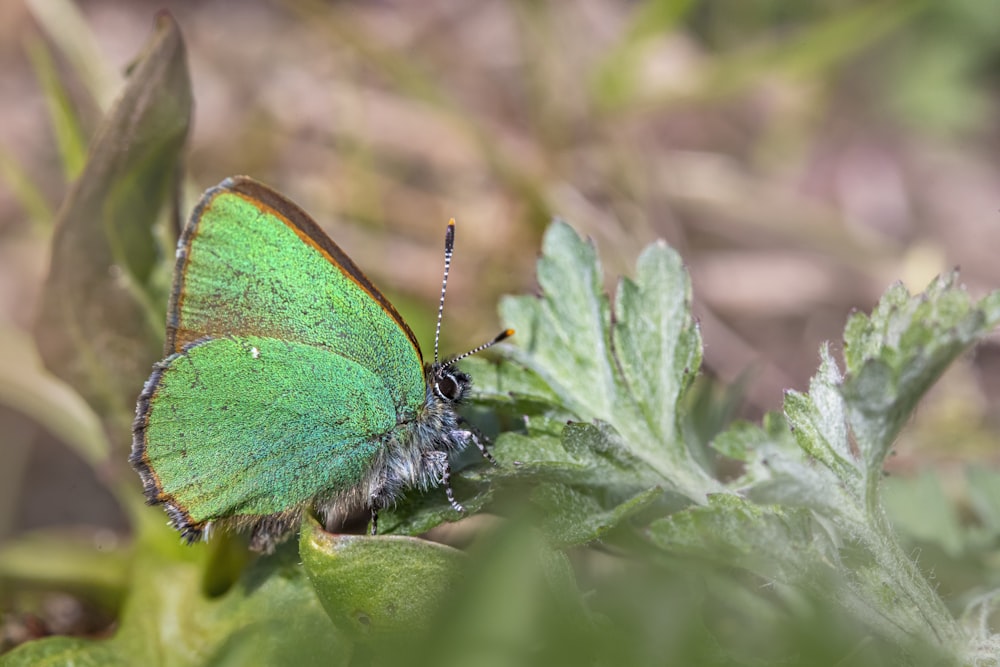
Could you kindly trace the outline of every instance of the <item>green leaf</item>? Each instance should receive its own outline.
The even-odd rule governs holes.
[[[60,636],[27,643],[0,657],[0,667],[63,667],[70,664],[76,667],[127,667],[132,664],[128,659],[108,643]]]
[[[350,655],[350,645],[335,631],[297,560],[294,549],[283,549],[273,556],[260,559],[250,566],[229,590],[213,595],[206,594],[203,578],[206,550],[183,547],[165,552],[157,550],[144,543],[131,570],[131,593],[114,636],[108,640],[88,641],[63,638],[44,639],[28,643],[0,658],[1,667],[28,665],[169,665],[179,667],[217,665],[345,665]]]
[[[743,473],[728,484],[730,488],[759,504],[811,509],[829,517],[843,517],[851,521],[861,521],[857,509],[832,471],[810,459],[800,447],[781,414],[773,413],[766,415],[762,427],[739,421],[715,438],[713,444],[718,451],[745,463]]]
[[[709,508],[693,508],[653,524],[650,529],[653,541],[674,552],[698,554],[766,576],[808,587],[810,573],[819,566],[828,591],[816,589],[884,637],[903,645],[928,641],[928,651],[952,654],[962,642],[961,630],[923,574],[900,545],[888,521],[880,490],[882,463],[890,445],[917,402],[950,362],[1000,322],[1000,292],[974,304],[952,273],[935,281],[924,294],[912,297],[899,285],[890,289],[871,316],[854,315],[845,329],[846,375],[842,375],[825,344],[820,350],[821,364],[807,394],[787,391],[784,406],[785,422],[770,415],[762,428],[740,423],[716,437],[715,449],[744,463],[744,471],[728,486],[761,506],[730,497],[713,497]],[[922,488],[890,487],[888,503],[902,526],[956,554],[963,546],[956,518],[947,514],[947,505],[937,485]],[[817,543],[826,532],[830,545]]]
[[[722,488],[705,473],[685,445],[677,418],[677,406],[700,365],[701,340],[689,310],[690,284],[677,254],[662,243],[652,244],[640,257],[636,280],[624,280],[619,287],[613,324],[609,300],[602,290],[603,277],[593,245],[580,239],[568,225],[557,221],[547,230],[537,268],[542,297],[508,297],[500,304],[504,321],[518,332],[505,349],[506,376],[516,376],[518,369],[529,377],[521,383],[546,388],[533,390],[535,396],[556,396],[558,409],[570,412],[578,421],[605,421],[620,435],[630,456],[638,460],[657,477],[656,483],[677,491],[694,502],[703,502],[705,495]]]
[[[125,91],[95,136],[84,172],[60,209],[53,240],[50,270],[35,331],[46,367],[77,389],[99,414],[109,419],[114,433],[128,432],[136,393],[162,346],[162,315],[149,292],[151,273],[158,254],[151,227],[175,191],[180,157],[188,128],[191,106],[191,92],[183,44],[175,22],[163,13],[144,57],[133,70]]]
[[[37,229],[46,229],[51,225],[53,215],[47,200],[41,189],[23,167],[9,151],[0,146],[0,175],[17,202],[28,215]]]
[[[897,284],[887,291],[870,317],[860,313],[853,315],[845,328],[844,353],[848,376],[841,391],[847,404],[852,429],[869,477],[879,475],[893,441],[922,396],[956,358],[1000,322],[1000,292],[994,292],[976,304],[959,284],[957,273],[949,273],[938,278],[920,295],[910,296],[902,285]]]
[[[610,485],[621,483],[632,485],[643,483],[643,477],[647,481],[655,480],[655,476],[629,448],[625,440],[607,424],[601,421],[596,421],[592,424],[576,422],[567,424],[562,433],[561,439],[564,450],[577,460],[586,464],[588,468],[606,479]]]
[[[528,369],[514,367],[510,364],[498,363],[482,358],[472,358],[460,362],[462,369],[474,379],[471,396],[472,401],[502,409],[520,415],[551,414],[553,408],[559,404],[559,398],[544,380]],[[508,345],[500,345],[499,350],[510,349]],[[567,411],[564,415],[568,417],[571,413]]]
[[[957,356],[995,327],[1000,318],[1000,293],[994,293],[975,304],[952,273],[938,278],[920,295],[910,296],[900,284],[888,290],[870,317],[856,313],[846,325],[844,339],[846,374],[843,378],[825,347],[821,350],[822,364],[807,395],[789,393],[784,409],[801,449],[837,479],[824,485],[831,496],[840,488],[839,502],[821,513],[834,524],[850,548],[851,566],[843,573],[852,612],[899,642],[926,636],[939,650],[952,651],[961,643],[961,630],[917,566],[902,549],[886,517],[880,490],[883,462],[895,438],[923,394]],[[932,530],[926,513],[912,520]],[[958,549],[958,538],[945,542],[946,548]],[[925,488],[920,501],[927,501]]]
[[[715,436],[711,444],[713,449],[723,455],[740,462],[751,463],[759,451],[775,440],[780,438],[786,433],[790,434],[782,415],[774,413],[768,413],[764,419],[765,428],[746,421],[737,421],[730,424],[729,428]]]
[[[811,381],[809,395],[793,391],[786,391],[784,405],[785,416],[800,447],[808,454],[833,472],[859,496],[863,493],[863,478],[850,448],[846,410],[840,391],[841,377],[835,362],[830,355],[828,346],[821,348],[821,367]]]
[[[463,515],[458,512],[451,506],[443,489],[437,488],[423,492],[412,490],[397,506],[379,513],[378,530],[380,535],[420,535],[440,524],[461,519]],[[452,485],[457,499],[463,506],[467,516],[474,514],[487,506],[492,497],[492,490],[484,484],[475,473],[465,473],[452,478]]]
[[[638,259],[636,281],[625,278],[620,282],[615,302],[614,346],[622,378],[638,408],[649,436],[648,444],[652,446],[645,458],[665,458],[672,467],[690,465],[686,450],[664,447],[663,443],[675,442],[679,435],[678,405],[701,366],[702,354],[700,332],[690,313],[691,287],[680,256],[662,240],[645,249]]]
[[[564,484],[551,483],[540,485],[531,496],[531,501],[544,510],[544,531],[547,538],[557,547],[585,544],[600,538],[610,530],[654,503],[663,496],[663,490],[658,487],[650,488],[618,504],[611,509],[607,509],[592,494]]]
[[[610,336],[610,307],[608,298],[603,292],[603,277],[594,246],[581,240],[568,224],[557,222],[550,226],[544,237],[542,254],[537,267],[538,280],[543,294],[541,299],[526,297],[507,297],[501,303],[502,316],[518,333],[512,340],[517,347],[507,351],[538,376],[559,399],[560,403],[579,415],[605,417],[616,412],[617,390]],[[519,354],[522,349],[531,355]]]
[[[0,547],[0,587],[11,587],[68,591],[97,602],[109,610],[117,609],[125,591],[131,554],[123,549],[96,549],[94,536],[69,536],[62,531],[46,530],[21,535]]]
[[[565,555],[552,549],[544,538],[523,521],[509,521],[484,536],[470,548],[465,576],[440,612],[433,628],[407,659],[388,664],[470,665],[572,665],[593,663],[595,656],[591,649],[597,630],[576,584],[570,563]]]
[[[552,434],[555,424],[543,418],[533,418],[528,434],[503,433],[493,451],[500,467],[482,467],[455,478],[456,495],[470,514],[487,506],[501,492],[513,487],[515,496],[523,500],[520,490],[526,485],[535,484],[529,500],[542,510],[548,538],[557,545],[583,544],[594,540],[659,499],[664,491],[657,484],[659,477],[628,451],[620,437],[605,424],[570,423],[557,436]],[[447,503],[444,494],[431,492],[408,498],[398,507],[379,514],[380,533],[419,534],[446,520],[455,520],[459,516]]]
[[[892,477],[883,482],[882,496],[889,516],[898,531],[917,540],[938,545],[951,557],[959,557],[965,545],[960,523],[953,507],[946,495],[937,475],[927,471],[911,479]]]
[[[82,398],[70,387],[43,368],[33,341],[19,330],[0,327],[0,382],[0,402],[29,416],[73,449],[83,459],[95,466],[107,461],[110,448],[98,417]]]
[[[809,394],[787,391],[784,411],[797,443],[807,455],[835,475],[838,483],[849,495],[858,515],[865,513],[878,524],[877,488],[882,476],[882,464],[893,441],[924,393],[955,358],[996,326],[1000,319],[1000,292],[995,292],[976,304],[957,283],[957,274],[948,274],[934,281],[923,294],[911,297],[900,284],[889,289],[870,317],[856,313],[845,327],[844,346],[847,374],[843,377],[825,344],[821,349],[821,368],[811,381]],[[745,460],[752,460],[745,450],[762,444],[760,440],[754,443],[724,442],[724,446]]]
[[[493,447],[493,454],[501,465],[501,473],[505,470],[530,470],[532,464],[558,463],[573,464],[577,463],[566,449],[562,439],[562,432],[566,425],[565,421],[551,420],[545,417],[532,417],[526,419],[526,432],[505,432],[500,435]]]
[[[364,642],[375,642],[388,636],[423,632],[435,614],[446,592],[461,579],[466,558],[461,552],[440,544],[404,536],[381,536],[337,535],[325,532],[314,518],[307,517],[302,526],[299,549],[303,567],[332,623],[348,636]]]
[[[647,529],[652,542],[673,553],[704,559],[726,566],[736,565],[768,580],[804,586],[824,583],[828,576],[817,576],[838,562],[839,556],[835,540],[814,521],[809,511],[754,504],[727,493],[711,496],[708,506],[693,507],[654,522]]]
[[[78,118],[65,87],[59,79],[52,57],[44,43],[37,39],[29,41],[27,49],[37,78],[42,86],[64,171],[68,181],[74,180],[83,168],[86,156],[87,144]]]
[[[62,51],[66,61],[75,69],[89,92],[102,109],[109,106],[120,84],[120,78],[108,63],[107,59],[102,56],[94,34],[76,3],[71,0],[26,0],[26,4],[33,17],[52,42]]]
[[[1000,475],[996,471],[977,467],[970,467],[966,472],[969,502],[979,520],[983,524],[993,537],[1000,536]]]
[[[538,433],[533,427],[527,434],[511,433],[502,434],[494,450],[497,457],[504,465],[493,471],[491,477],[503,477],[548,479],[590,485],[601,488],[623,488],[634,490],[654,485],[662,479],[630,451],[620,436],[608,425],[601,422],[590,424],[571,422],[564,427],[558,437],[547,432]],[[541,420],[536,419],[531,422],[537,425]]]

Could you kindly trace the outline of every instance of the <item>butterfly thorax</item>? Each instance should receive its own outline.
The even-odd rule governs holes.
[[[442,483],[448,468],[448,458],[451,453],[463,450],[470,440],[470,433],[464,426],[455,408],[463,399],[471,386],[471,379],[467,374],[440,363],[425,365],[426,390],[424,402],[413,416],[400,422],[395,429],[384,435],[377,455],[361,484],[336,495],[329,504],[320,503],[320,511],[342,512],[348,508],[368,505],[377,510],[393,506],[407,489],[416,487],[424,490]]]
[[[380,459],[373,468],[374,476],[369,485],[371,504],[378,508],[392,505],[406,488],[417,487],[424,489],[440,484],[446,469],[449,455],[463,449],[469,441],[469,432],[464,428],[456,407],[464,398],[472,383],[468,375],[444,364],[434,363],[425,366],[426,392],[423,404],[413,419],[402,424],[388,437]]]

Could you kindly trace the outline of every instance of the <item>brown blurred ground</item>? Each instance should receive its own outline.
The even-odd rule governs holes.
[[[193,197],[230,174],[246,173],[284,191],[311,213],[397,303],[426,347],[432,338],[444,223],[453,215],[460,226],[445,323],[445,350],[461,351],[496,333],[498,296],[533,289],[533,265],[547,217],[560,215],[598,243],[611,287],[646,243],[661,236],[680,250],[689,268],[706,344],[705,372],[727,384],[747,373],[745,415],[780,408],[782,388],[806,388],[822,340],[837,341],[851,309],[869,309],[894,279],[920,291],[938,272],[957,266],[974,295],[1000,287],[1000,180],[996,164],[999,45],[983,36],[1000,20],[987,1],[948,8],[904,2],[845,2],[698,3],[674,25],[644,5],[606,0],[551,4],[515,1],[330,3],[276,0],[272,2],[78,2],[112,72],[122,72],[147,39],[155,12],[165,6],[177,17],[187,40],[197,108],[188,162]],[[910,428],[893,466],[900,470],[970,458],[996,463],[999,348],[988,345],[948,374]],[[41,36],[29,10],[17,1],[0,5],[0,144],[40,186],[54,210],[66,190],[42,94],[23,50],[25,40]],[[11,527],[70,522],[122,523],[84,466],[64,461],[65,451],[14,414],[3,415],[8,464],[22,457],[26,476]],[[46,240],[0,181],[0,321],[28,329],[47,262]],[[62,60],[62,70],[89,129],[100,119],[98,107]]]

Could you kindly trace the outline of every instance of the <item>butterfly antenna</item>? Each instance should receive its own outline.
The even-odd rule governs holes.
[[[478,353],[510,337],[515,333],[514,329],[505,329],[492,340],[462,354],[450,359],[444,365],[446,368],[452,366],[459,361],[463,359]]]
[[[439,342],[445,298],[447,284],[453,252],[455,233],[455,221],[453,217],[449,222],[446,232],[445,243],[445,257],[444,270],[438,310],[434,344],[434,363],[437,364],[439,357]]]

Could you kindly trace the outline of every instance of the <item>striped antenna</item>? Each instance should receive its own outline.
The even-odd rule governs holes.
[[[442,367],[450,367],[461,360],[484,350],[510,337],[515,333],[514,329],[505,329],[492,340],[477,347],[467,352],[453,358],[444,363]]]
[[[439,342],[447,284],[453,252],[455,233],[455,221],[453,217],[449,222],[446,232],[445,243],[445,261],[436,327],[434,343],[434,363],[437,364],[439,357]]]

